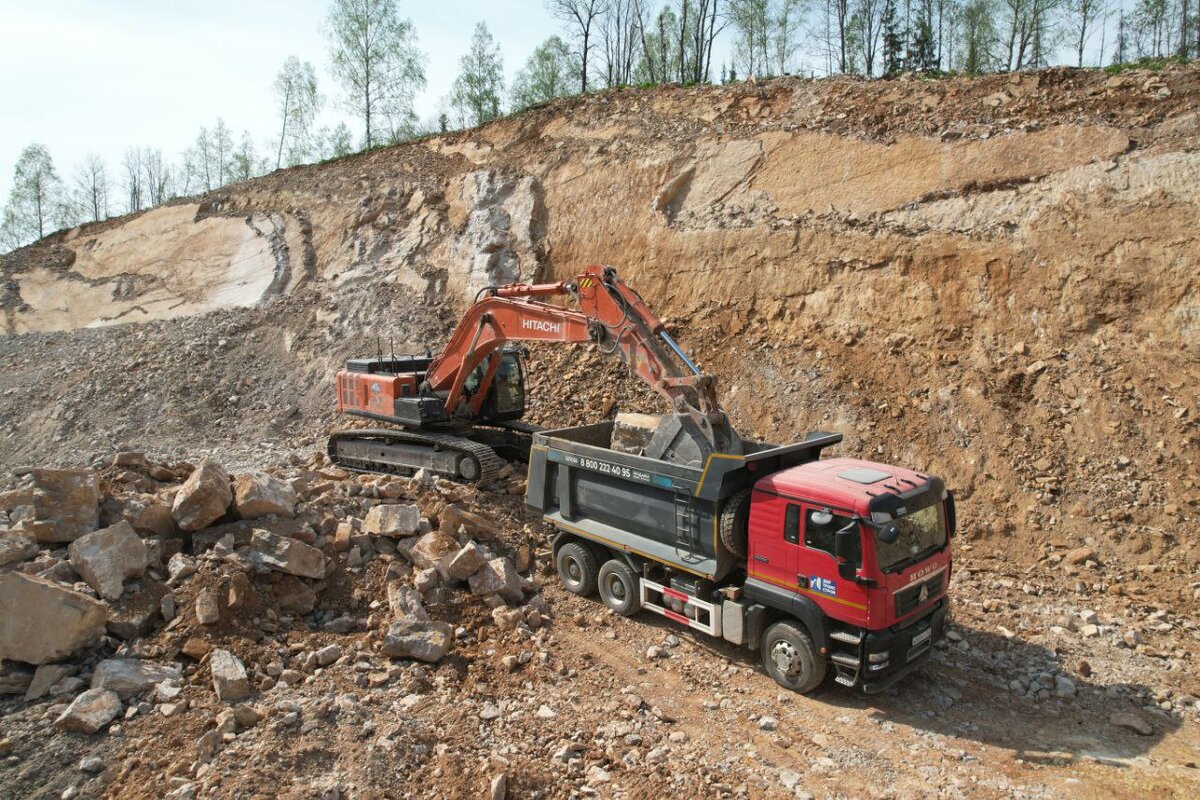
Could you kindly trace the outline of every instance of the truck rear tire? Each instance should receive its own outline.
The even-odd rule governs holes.
[[[769,626],[764,636],[762,646],[762,662],[769,675],[781,686],[803,694],[817,688],[825,679],[827,668],[825,658],[818,653],[808,633],[799,625],[785,620]]]
[[[605,604],[616,613],[623,616],[633,616],[641,610],[640,583],[636,574],[622,561],[612,559],[602,565],[598,574],[598,586],[600,595]]]
[[[751,496],[751,490],[747,488],[734,493],[726,502],[720,513],[719,522],[719,534],[721,542],[728,551],[738,558],[745,558],[747,554],[747,530]]]
[[[578,542],[571,542],[564,545],[559,549],[556,559],[557,570],[564,587],[569,592],[582,596],[589,596],[596,593],[599,567],[597,557],[587,546]]]

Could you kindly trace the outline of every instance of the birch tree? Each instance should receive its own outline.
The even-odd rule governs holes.
[[[347,105],[362,118],[365,129],[365,143],[368,149],[379,141],[381,127],[393,142],[413,129],[416,119],[413,104],[415,93],[425,87],[424,58],[417,48],[415,31],[410,20],[400,18],[396,0],[333,0],[326,21],[333,71],[347,93]]]
[[[576,58],[579,66],[580,92],[585,94],[588,89],[588,72],[596,42],[600,19],[608,10],[608,0],[547,0],[547,7],[551,14],[565,26],[573,40],[577,43]]]
[[[277,76],[273,86],[280,113],[279,139],[277,148],[275,168],[282,166],[286,152],[288,167],[305,161],[311,148],[310,130],[314,120],[322,105],[322,98],[319,92],[315,72],[310,62],[301,62],[296,56],[289,56]]]
[[[470,48],[460,61],[460,72],[453,85],[451,96],[451,105],[458,113],[463,127],[472,127],[496,118],[500,115],[501,98],[503,91],[503,64],[500,49],[483,21],[475,25]]]

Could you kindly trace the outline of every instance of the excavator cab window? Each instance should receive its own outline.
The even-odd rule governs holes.
[[[506,352],[501,355],[501,360],[496,372],[493,384],[494,388],[493,407],[495,414],[500,415],[524,412],[524,395],[523,376],[519,358],[516,352]]]

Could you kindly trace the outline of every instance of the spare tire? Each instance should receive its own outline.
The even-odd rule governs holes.
[[[748,521],[752,489],[746,488],[738,491],[727,500],[719,515],[719,537],[724,546],[730,553],[739,558],[747,557]]]

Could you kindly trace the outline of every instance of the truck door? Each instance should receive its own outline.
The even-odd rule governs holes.
[[[775,585],[794,590],[797,586],[796,571],[800,537],[801,504],[773,494],[754,492],[748,529],[749,553],[748,570],[751,576]]]
[[[802,593],[816,600],[830,616],[849,621],[865,620],[867,605],[866,589],[850,579],[844,579],[839,575],[834,550],[835,533],[849,525],[855,526],[856,535],[861,535],[861,527],[849,513],[810,503],[803,503],[802,542],[798,554],[796,579]],[[861,538],[857,555],[849,560],[861,566]]]

